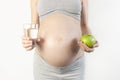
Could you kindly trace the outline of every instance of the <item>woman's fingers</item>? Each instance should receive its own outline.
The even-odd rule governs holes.
[[[95,50],[93,48],[89,48],[86,44],[82,43],[82,41],[80,42],[84,48],[85,51],[88,52],[93,52]]]
[[[25,48],[33,46],[30,42],[29,44],[23,44],[24,49]]]
[[[28,37],[22,36],[22,44],[24,48],[28,51],[28,50],[32,50],[33,48],[33,40],[32,40]]]
[[[85,49],[83,49],[87,52],[93,52],[95,50],[93,48],[89,48],[88,46],[83,43],[81,43],[82,45]]]
[[[27,47],[26,50],[28,51],[33,49],[33,47],[31,46],[29,47]]]
[[[22,40],[23,47],[27,48],[28,47],[33,45],[33,44],[32,40]]]
[[[23,40],[22,43],[25,44],[32,44],[33,41],[31,40]]]
[[[86,50],[85,49],[82,43],[81,42],[80,40],[78,43],[82,50]]]
[[[98,41],[95,42],[97,43],[93,45],[95,46],[93,46],[94,48],[99,46]]]
[[[89,52],[93,52],[95,50],[93,48],[89,48],[86,44],[82,43],[82,41],[80,41],[78,42],[80,46],[84,51]]]

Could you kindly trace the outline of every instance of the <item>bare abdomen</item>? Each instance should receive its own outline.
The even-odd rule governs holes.
[[[38,36],[42,38],[44,40],[42,44],[41,45],[41,50],[40,47],[35,48],[40,50],[36,53],[39,53],[45,60],[45,61],[52,65],[58,66],[62,66],[69,63],[70,62],[74,59],[76,58],[74,57],[79,57],[80,53],[79,48],[77,42],[80,38],[81,34],[80,21],[77,20],[71,17],[67,16],[63,14],[53,14],[55,15],[50,15],[42,20],[41,22],[40,20],[40,25],[39,32]]]

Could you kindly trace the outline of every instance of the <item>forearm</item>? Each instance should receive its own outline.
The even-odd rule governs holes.
[[[82,31],[82,35],[87,34],[92,34],[89,28],[88,23],[88,0],[82,0],[82,5],[81,18],[81,22],[80,20],[81,25],[80,26]]]
[[[92,34],[92,33],[89,27],[87,27],[89,26],[81,23],[81,27],[82,35],[87,34]]]
[[[39,0],[31,0],[31,4],[30,2],[31,6],[31,24],[39,24],[39,19],[38,14],[36,8],[37,10],[37,1]]]
[[[39,21],[39,19],[37,17],[33,16],[31,16],[31,24],[40,24]]]
[[[82,35],[87,34],[92,34],[88,24],[88,15],[87,8],[83,7],[83,9],[81,13],[81,19],[80,23],[81,25],[80,26],[82,31]]]

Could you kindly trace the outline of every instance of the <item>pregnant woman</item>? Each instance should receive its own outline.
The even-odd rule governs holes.
[[[34,60],[34,72],[34,79],[37,80],[84,80],[84,52],[92,52],[95,47],[99,45],[98,44],[97,41],[93,48],[90,48],[80,41],[80,37],[85,34],[90,34],[92,35],[89,29],[88,30],[87,13],[88,6],[87,4],[87,0],[31,0],[31,24],[39,24],[39,27],[38,38],[36,41],[37,45],[35,46],[32,45],[34,45],[33,40],[29,39],[29,37],[27,37],[23,36],[22,39],[23,47],[27,50],[31,50],[35,47]]]

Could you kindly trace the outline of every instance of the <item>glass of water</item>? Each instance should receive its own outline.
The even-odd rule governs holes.
[[[38,32],[39,24],[31,24],[28,23],[24,24],[23,28],[24,26],[24,31],[23,29],[24,33],[24,36],[27,37],[28,37],[33,40],[34,44],[36,44],[36,42],[35,42],[38,37]]]

